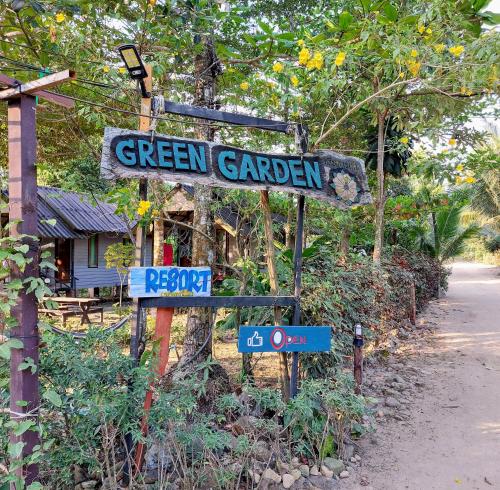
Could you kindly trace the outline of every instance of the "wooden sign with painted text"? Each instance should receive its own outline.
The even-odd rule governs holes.
[[[157,267],[133,267],[129,268],[129,297],[157,297],[180,296],[210,296],[211,292],[211,269],[208,267],[188,267],[161,266]]]
[[[238,341],[238,352],[242,353],[263,352],[329,352],[331,347],[331,336],[332,328],[328,326],[240,326]]]
[[[302,194],[326,201],[340,208],[348,208],[355,205],[369,204],[371,200],[363,162],[359,159],[342,155],[332,151],[323,150],[316,153],[297,156],[246,151],[238,148],[207,142],[136,131],[113,128],[106,128],[101,163],[101,175],[107,179],[132,177],[139,178],[153,178],[171,182],[203,184],[216,187],[239,188],[254,190],[273,190]]]

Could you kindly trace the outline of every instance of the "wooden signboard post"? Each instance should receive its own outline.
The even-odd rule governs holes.
[[[30,260],[23,272],[13,263],[11,276],[11,280],[24,280],[29,277],[38,277],[38,241],[31,239],[38,235],[36,163],[36,96],[67,108],[74,107],[74,100],[45,90],[75,78],[75,72],[66,70],[39,79],[24,83],[0,73],[0,83],[10,88],[0,91],[0,100],[7,100],[9,177],[9,221],[15,224],[10,229],[11,236],[28,236],[22,240],[29,248],[27,256]],[[12,310],[12,316],[17,321],[9,336],[22,342],[22,348],[12,349],[11,353],[10,402],[10,415],[13,422],[34,421],[35,425],[18,436],[11,432],[11,443],[19,443],[23,446],[17,459],[28,459],[40,442],[37,423],[40,401],[37,369],[20,369],[21,364],[27,359],[31,358],[34,365],[38,367],[39,345],[37,300],[33,292],[29,294],[22,290],[16,305]],[[24,482],[27,487],[38,480],[38,464],[21,464],[15,472]]]

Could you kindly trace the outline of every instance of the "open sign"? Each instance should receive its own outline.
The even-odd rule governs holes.
[[[240,326],[238,342],[238,351],[243,353],[254,352],[326,352],[330,351],[331,343],[331,327],[327,326]]]

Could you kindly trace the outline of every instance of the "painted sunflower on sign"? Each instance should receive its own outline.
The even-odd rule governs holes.
[[[345,201],[354,202],[358,193],[358,187],[354,179],[348,174],[344,172],[339,172],[333,179],[333,181],[331,185],[334,189],[338,197]]]

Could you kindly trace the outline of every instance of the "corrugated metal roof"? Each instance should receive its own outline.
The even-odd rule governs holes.
[[[114,214],[116,207],[112,204],[107,203],[86,195],[74,192],[66,191],[61,189],[48,187],[39,187],[38,192],[39,197],[44,201],[74,230],[87,233],[106,232],[125,233],[128,231],[125,221],[120,217]]]
[[[38,186],[38,234],[45,238],[62,238],[71,239],[84,238],[90,233],[106,232],[123,234],[128,232],[125,222],[121,217],[114,214],[115,206],[79,193],[66,191],[58,188]],[[8,200],[8,191],[3,189],[2,193]],[[49,223],[55,220],[55,224]]]
[[[58,214],[49,207],[42,199],[38,199],[37,213],[38,215],[38,236],[45,238],[65,238],[70,239],[79,238],[83,238],[84,236],[69,228],[58,215]],[[8,201],[8,190],[2,190],[2,194]]]
[[[38,201],[38,232],[41,237],[48,238],[63,238],[67,239],[84,238],[84,235],[70,229],[58,215],[40,198]],[[52,224],[48,222],[49,220],[56,223]]]

